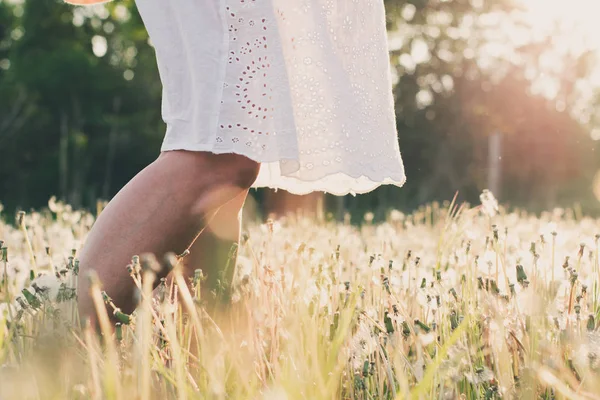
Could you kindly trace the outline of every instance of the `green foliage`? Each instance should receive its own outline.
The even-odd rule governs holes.
[[[108,13],[99,16],[90,9],[73,7],[58,1],[27,2],[13,7],[2,4],[13,25],[24,32],[21,38],[6,45],[11,67],[0,78],[0,89],[13,101],[0,108],[0,118],[6,126],[0,125],[0,146],[4,156],[0,158],[0,192],[8,207],[38,205],[50,192],[78,204],[92,205],[98,197],[109,197],[150,160],[158,151],[164,128],[159,114],[161,89],[152,48],[148,45],[146,32],[133,6],[129,3],[130,17],[118,19]],[[93,53],[91,43],[94,36],[105,37],[108,44],[106,54],[99,58]],[[73,25],[83,10],[86,14],[79,27]],[[129,81],[123,78],[127,70],[137,78]],[[121,2],[108,7],[110,11],[128,4]]]
[[[413,207],[433,199],[442,200],[451,198],[457,190],[461,198],[472,202],[488,184],[488,136],[498,132],[502,134],[502,166],[503,174],[501,199],[537,210],[580,200],[593,207],[596,202],[588,188],[598,166],[594,143],[586,133],[590,130],[576,122],[564,105],[573,106],[578,95],[571,82],[585,78],[589,74],[590,54],[560,58],[568,66],[553,77],[560,83],[559,94],[551,100],[530,91],[532,80],[526,77],[527,69],[539,66],[541,56],[555,52],[545,37],[526,46],[514,46],[512,59],[498,55],[488,60],[488,67],[480,60],[489,45],[507,45],[509,35],[504,33],[506,21],[512,18],[508,13],[515,8],[515,1],[431,0],[387,0],[388,25],[393,46],[392,61],[399,78],[395,91],[399,135],[408,178],[405,188],[398,190],[391,188],[388,197],[405,199],[404,204]],[[419,44],[424,44],[428,52],[420,63],[414,60]],[[372,197],[362,209],[377,207]],[[431,97],[426,104],[419,104],[420,96]]]

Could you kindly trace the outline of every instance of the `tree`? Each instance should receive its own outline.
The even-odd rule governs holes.
[[[157,150],[161,137],[160,116],[147,110],[160,110],[160,83],[153,58],[153,52],[147,42],[147,36],[140,19],[121,4],[114,4],[104,8],[77,8],[58,2],[48,1],[41,4],[27,2],[23,5],[22,18],[17,19],[18,28],[25,34],[8,47],[11,66],[8,72],[12,79],[4,78],[2,82],[16,82],[26,104],[36,112],[27,124],[11,124],[12,140],[4,140],[3,151],[11,156],[0,160],[2,183],[16,205],[39,204],[58,191],[59,196],[76,205],[91,204],[99,194],[110,195],[151,157],[151,146],[139,146],[142,150],[130,151],[136,142],[152,143]],[[105,54],[94,54],[92,43],[104,40],[107,44]],[[121,167],[115,179],[110,176],[117,167]],[[111,12],[124,14],[128,17],[111,16]],[[132,79],[136,73],[144,79]]]
[[[578,120],[574,107],[568,107],[578,95],[574,83],[586,78],[593,64],[587,52],[583,54],[560,54],[566,69],[552,73],[540,69],[540,59],[557,50],[548,45],[548,37],[525,45],[513,44],[505,33],[507,27],[527,29],[510,11],[516,6],[510,1],[426,0],[387,0],[388,24],[392,53],[391,58],[398,80],[395,90],[399,137],[408,177],[405,189],[384,188],[385,195],[376,194],[351,200],[357,210],[373,209],[381,205],[412,208],[427,201],[450,198],[459,190],[462,199],[476,201],[481,190],[486,188],[488,136],[501,131],[505,137],[505,201],[512,200],[515,204],[552,206],[562,199],[559,188],[570,186],[575,176],[588,180],[583,171],[595,170],[588,151],[593,147],[587,130]],[[531,91],[538,76],[525,77],[532,68],[552,78],[560,89],[554,98],[546,98]],[[579,181],[578,193],[588,195],[587,183]],[[510,162],[518,153],[519,163]],[[535,155],[524,156],[524,151]]]
[[[511,0],[386,0],[392,66],[397,79],[395,93],[399,138],[408,178],[405,188],[383,187],[367,195],[338,199],[328,198],[325,203],[335,208],[344,204],[357,220],[369,209],[381,218],[389,208],[412,209],[428,201],[450,199],[458,189],[461,198],[475,202],[486,185],[488,136],[500,131],[503,136],[503,201],[537,208],[591,197],[589,185],[598,164],[588,132],[600,122],[596,98],[583,97],[580,90],[597,62],[592,52],[558,54],[548,38],[511,45],[509,33],[528,28],[511,11],[515,6]],[[41,206],[55,193],[76,205],[93,206],[97,197],[108,198],[156,156],[166,128],[160,117],[161,85],[152,48],[133,0],[126,0],[93,7],[74,7],[55,0],[17,4],[0,2],[0,176],[0,199],[8,208]],[[542,74],[556,89],[552,97],[538,91]],[[548,69],[542,60],[559,56],[563,69]],[[253,194],[264,200],[265,190]]]

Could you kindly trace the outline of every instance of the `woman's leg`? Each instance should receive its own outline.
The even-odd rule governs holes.
[[[224,204],[247,192],[258,174],[259,164],[243,156],[232,154],[217,155],[204,152],[170,151],[161,154],[158,159],[143,170],[119,192],[102,212],[89,234],[79,258],[81,271],[79,294],[80,317],[93,316],[94,307],[89,295],[87,274],[91,269],[96,271],[106,292],[123,312],[131,313],[135,306],[133,297],[134,284],[125,268],[134,254],[153,253],[159,258],[169,252],[181,253],[187,248],[207,222],[207,217]],[[230,223],[239,223],[238,219]]]
[[[189,255],[184,258],[185,275],[192,276],[195,270],[201,269],[206,279],[201,286],[202,294],[202,299],[216,305],[220,302],[226,302],[230,299],[232,282],[236,264],[237,254],[237,245],[240,239],[242,210],[248,193],[247,189],[236,197],[223,205],[210,221],[204,230],[191,247]]]

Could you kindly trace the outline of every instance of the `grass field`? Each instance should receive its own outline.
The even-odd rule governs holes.
[[[104,321],[102,336],[88,328],[74,328],[77,319],[73,297],[78,275],[73,250],[79,248],[94,218],[53,201],[47,211],[17,215],[17,225],[0,224],[1,255],[0,260],[0,399],[484,399],[505,398],[542,399],[600,399],[600,336],[597,329],[600,309],[599,260],[600,220],[583,217],[575,210],[555,210],[536,217],[525,212],[498,210],[491,195],[484,193],[481,207],[431,204],[408,216],[393,210],[385,222],[374,224],[370,214],[359,224],[328,222],[297,216],[265,223],[249,222],[241,247],[232,305],[228,314],[216,314],[202,306],[208,293],[188,289],[175,259],[171,259],[175,284],[162,284],[152,297],[153,261],[134,258],[131,276],[139,284],[142,302],[134,316],[118,315],[122,323],[115,330]],[[92,287],[98,303],[104,302],[100,285]],[[30,278],[48,272],[33,285]]]

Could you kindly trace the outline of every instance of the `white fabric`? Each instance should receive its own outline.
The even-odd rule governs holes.
[[[162,116],[168,127],[162,151],[178,149],[242,154],[263,164],[255,187],[280,188],[299,194],[322,190],[338,195],[367,192],[382,184],[403,185],[405,177],[397,138],[386,36],[383,0],[137,0],[137,5],[156,52],[163,89]]]

